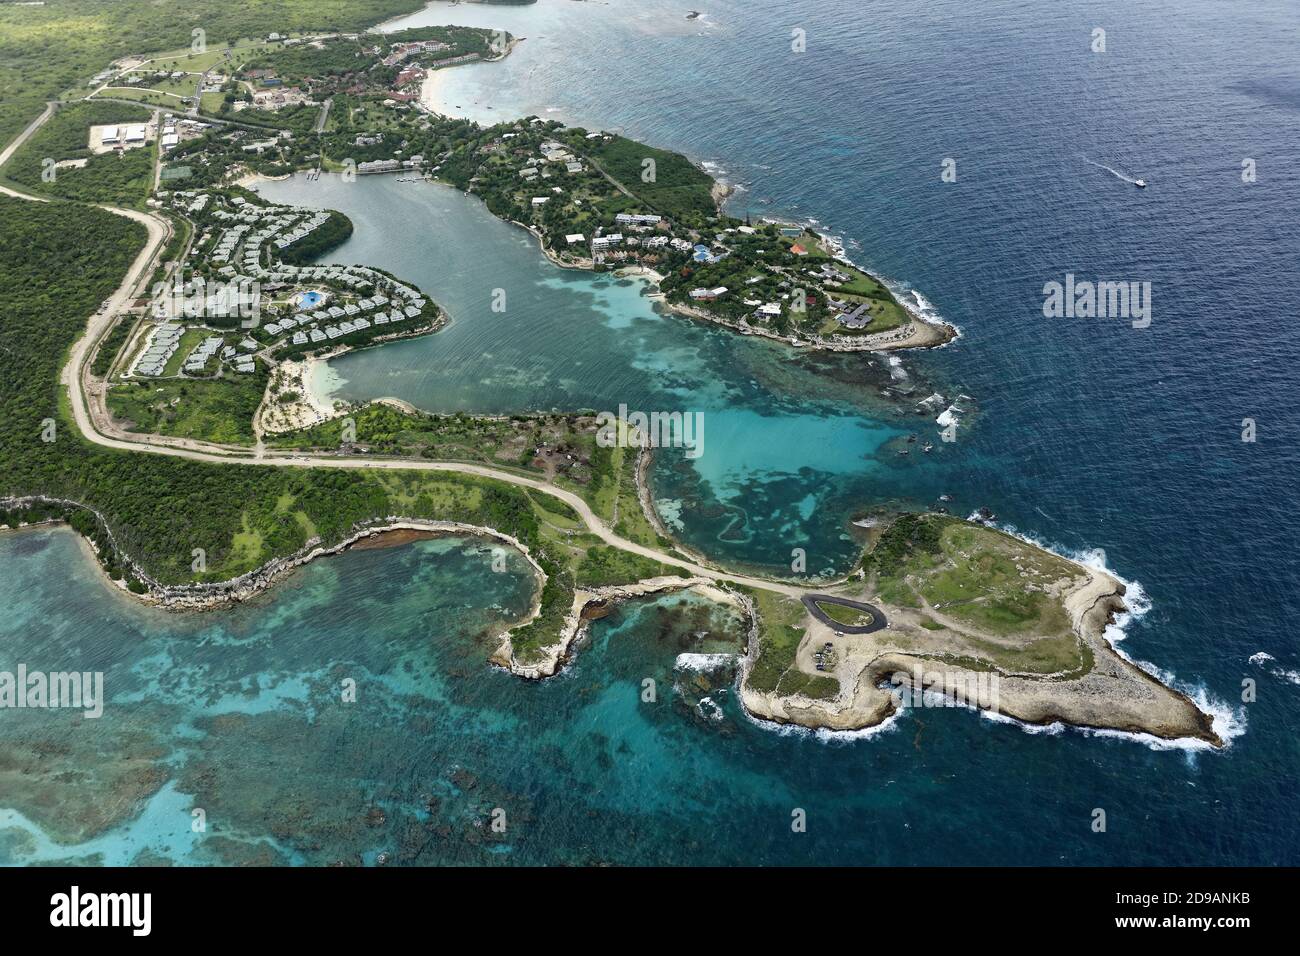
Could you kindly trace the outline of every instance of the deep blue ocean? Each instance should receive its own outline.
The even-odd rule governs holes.
[[[956,343],[887,368],[881,360],[815,360],[655,313],[636,285],[549,269],[530,240],[441,188],[366,179],[347,190],[293,181],[262,189],[265,195],[343,208],[358,224],[352,242],[330,258],[374,262],[420,283],[451,310],[456,323],[439,335],[347,357],[332,368],[342,397],[398,394],[428,408],[502,410],[672,401],[709,410],[712,448],[691,468],[664,457],[654,487],[687,542],[718,557],[773,567],[801,539],[833,569],[853,555],[848,518],[879,500],[990,506],[1005,524],[1074,556],[1088,554],[1130,583],[1135,609],[1120,647],[1214,708],[1233,738],[1224,752],[1191,751],[1060,729],[1036,733],[954,709],[910,713],[876,735],[817,736],[754,725],[728,693],[672,669],[698,622],[672,599],[630,606],[600,623],[563,677],[529,685],[485,667],[483,633],[527,598],[499,574],[470,600],[454,588],[479,557],[472,541],[354,553],[307,569],[256,606],[185,620],[136,608],[108,593],[68,532],[0,536],[5,659],[102,661],[113,708],[127,720],[33,725],[0,713],[0,860],[373,862],[382,851],[395,863],[1300,864],[1294,782],[1300,775],[1300,643],[1285,623],[1296,614],[1297,346],[1293,335],[1299,291],[1300,12],[1293,3],[1116,3],[791,0],[543,0],[528,8],[436,4],[405,22],[497,25],[527,38],[505,62],[453,70],[443,83],[443,103],[484,121],[531,113],[619,132],[689,154],[738,187],[731,211],[816,219],[863,265],[922,296],[963,334]],[[1152,322],[1043,318],[1043,285],[1066,276],[1151,282]],[[932,388],[973,398],[958,441],[927,458],[896,456],[901,435],[935,430],[907,404]],[[358,672],[369,691],[352,711],[334,705],[336,680]],[[503,283],[521,291],[507,316],[489,316],[485,291]],[[653,707],[636,697],[645,675],[667,688]],[[513,821],[502,839],[483,827],[497,806]],[[191,835],[192,808],[207,809],[207,836]],[[808,811],[808,833],[790,832],[794,807]],[[1107,810],[1107,833],[1089,829],[1097,807]],[[956,160],[957,182],[941,181],[943,160]],[[791,52],[792,30],[805,31],[806,53]],[[1257,682],[1257,700],[1241,702],[1243,680]]]

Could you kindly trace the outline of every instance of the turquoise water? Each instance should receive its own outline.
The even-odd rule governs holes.
[[[1032,733],[958,710],[915,711],[871,738],[780,733],[751,723],[719,692],[722,722],[703,716],[691,685],[672,693],[671,661],[695,626],[656,604],[599,622],[573,666],[556,680],[530,685],[485,667],[479,633],[525,591],[484,573],[466,598],[458,574],[476,559],[409,548],[353,554],[308,568],[260,605],[196,619],[157,616],[106,595],[69,534],[0,536],[4,666],[103,661],[113,708],[97,727],[0,719],[4,860],[86,855],[322,861],[391,855],[394,863],[1297,864],[1300,856],[1293,781],[1300,775],[1300,654],[1291,490],[1300,471],[1295,338],[1284,333],[1300,284],[1292,237],[1300,203],[1289,170],[1300,129],[1299,21],[1290,2],[1016,3],[971,10],[959,2],[856,1],[716,0],[704,25],[686,27],[673,0],[543,1],[529,8],[437,7],[422,19],[504,25],[529,38],[505,63],[449,73],[447,96],[616,129],[724,166],[744,206],[824,219],[866,265],[913,284],[964,332],[954,347],[903,359],[908,376],[975,395],[980,411],[955,447],[900,459],[891,444],[927,423],[880,401],[888,370],[804,357],[653,312],[638,287],[549,268],[531,240],[450,191],[364,178],[348,194],[325,183],[274,187],[349,212],[358,230],[339,255],[388,266],[445,301],[456,323],[437,335],[338,362],[342,395],[402,394],[439,411],[694,403],[709,410],[706,456],[691,464],[664,456],[654,482],[661,499],[683,501],[683,536],[708,552],[775,564],[796,536],[815,542],[813,569],[851,554],[845,518],[883,497],[928,502],[944,491],[1072,554],[1096,550],[1144,596],[1122,647],[1233,717],[1236,735],[1225,753],[1192,753],[1071,731]],[[1042,319],[1041,285],[1065,273],[1152,280],[1156,306],[1152,328]],[[344,672],[363,674],[360,720],[326,700]],[[500,805],[514,823],[500,841],[479,825]],[[195,800],[209,809],[209,840],[187,836]],[[1110,53],[1091,56],[1087,38],[1098,23],[1108,28]],[[638,702],[643,677],[660,676],[659,707]],[[1141,193],[1086,159],[1145,176]],[[805,60],[787,59],[792,27],[808,30]],[[1241,157],[1258,159],[1260,182],[1240,184]],[[958,184],[940,184],[939,161],[958,158]],[[507,313],[487,309],[494,287],[509,287]],[[808,833],[790,833],[791,808],[808,810]],[[1239,441],[1246,415],[1259,420],[1259,442]],[[1090,832],[1093,808],[1107,809],[1108,833]],[[1256,703],[1238,704],[1244,679],[1259,683]]]
[[[317,308],[323,300],[322,293],[314,292],[305,292],[296,297],[295,306],[298,311],[308,311]]]
[[[599,667],[579,666],[551,682],[527,683],[483,664],[503,623],[519,619],[529,608],[535,582],[525,561],[512,552],[504,574],[490,571],[494,548],[472,538],[441,538],[390,549],[356,551],[308,566],[256,604],[203,615],[178,615],[142,608],[110,590],[69,530],[25,532],[0,538],[0,559],[17,572],[0,584],[0,599],[23,610],[0,624],[5,659],[50,672],[72,668],[103,671],[106,698],[103,717],[88,720],[78,711],[6,711],[0,724],[6,808],[0,812],[0,863],[82,861],[107,863],[374,862],[384,852],[394,863],[485,862],[497,856],[547,862],[551,849],[579,861],[583,840],[552,848],[545,836],[558,824],[592,832],[627,827],[630,814],[683,812],[673,788],[647,792],[644,784],[656,774],[681,775],[691,757],[686,741],[739,733],[735,709],[718,719],[687,674],[674,690],[674,663],[678,653],[736,651],[741,627],[732,614],[692,595],[645,599],[593,624],[589,652]],[[695,768],[697,801],[729,774],[720,766]],[[578,828],[573,817],[599,809],[606,822]],[[652,705],[640,699],[647,677],[663,688]],[[491,831],[491,815],[498,807],[507,813],[505,834]],[[709,691],[725,707],[731,692],[724,687]],[[194,830],[195,808],[204,811],[204,831]],[[354,701],[343,699],[346,680],[355,681]],[[580,807],[565,794],[587,794]]]
[[[954,450],[940,443],[932,419],[915,413],[915,402],[929,394],[923,384],[879,356],[812,356],[660,311],[641,280],[600,277],[551,265],[528,234],[491,216],[479,201],[448,187],[373,176],[346,182],[336,177],[263,183],[259,191],[274,201],[340,209],[354,219],[353,238],[327,257],[329,261],[371,263],[417,283],[451,314],[452,324],[438,334],[335,358],[316,383],[334,397],[357,401],[392,396],[438,412],[594,409],[701,412],[705,423],[702,455],[689,460],[681,449],[662,450],[651,480],[662,511],[688,543],[717,558],[788,570],[791,548],[803,547],[815,572],[841,571],[857,554],[849,523],[858,508],[887,498],[933,503],[942,480],[936,467],[923,477],[919,447],[909,457],[897,454],[907,435],[923,431],[936,443],[930,459],[954,458]],[[393,233],[431,236],[427,242],[392,242]],[[496,289],[505,289],[505,312],[491,308]]]
[[[595,624],[572,665],[553,680],[529,683],[484,665],[491,633],[527,608],[532,583],[521,561],[502,574],[490,573],[491,549],[473,540],[449,538],[382,550],[357,551],[309,565],[256,604],[203,615],[176,615],[140,607],[111,592],[71,531],[28,531],[0,537],[0,599],[21,611],[0,621],[6,667],[102,669],[107,700],[103,717],[91,721],[69,711],[5,711],[1,716],[0,862],[377,864],[555,864],[1101,862],[1114,859],[1187,862],[1209,854],[1274,853],[1258,844],[1272,824],[1260,814],[1290,788],[1278,775],[1259,775],[1248,757],[1152,751],[1128,741],[1073,733],[1032,734],[955,709],[918,712],[870,737],[779,732],[752,723],[738,708],[729,673],[707,678],[674,667],[678,653],[734,650],[740,628],[709,602],[672,596],[629,604]],[[1112,807],[1109,835],[1090,833],[1092,807]],[[808,832],[791,832],[791,812],[807,811]],[[355,703],[341,700],[346,678],[356,680]],[[193,831],[195,808],[204,810],[206,830]],[[642,700],[646,679],[655,681],[655,701]],[[490,827],[495,811],[504,811],[505,832]]]

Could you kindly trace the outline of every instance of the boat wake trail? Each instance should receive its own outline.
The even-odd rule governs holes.
[[[1134,185],[1144,185],[1143,181],[1130,176],[1123,172],[1108,165],[1097,162],[1083,155],[1084,161],[1098,168],[1105,170],[1124,182]]]

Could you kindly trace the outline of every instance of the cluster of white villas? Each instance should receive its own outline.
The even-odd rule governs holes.
[[[203,372],[208,363],[222,345],[224,340],[221,335],[213,335],[204,338],[191,352],[187,357],[182,368],[186,374],[197,374]],[[252,371],[251,356],[247,371]]]
[[[255,369],[253,354],[258,344],[247,336],[240,344],[241,352],[233,346],[223,346],[225,339],[218,333],[203,338],[186,357],[181,370],[188,375],[202,374],[220,349],[221,361],[229,363],[236,372],[245,374],[252,373]],[[159,325],[153,330],[146,347],[136,359],[131,370],[132,375],[142,377],[161,377],[169,361],[179,348],[184,329],[181,324],[166,322]]]
[[[549,179],[551,174],[545,167],[546,163],[563,165],[568,173],[575,174],[583,172],[585,168],[580,160],[561,144],[553,141],[546,141],[541,144],[540,149],[543,157],[530,159],[519,171],[519,175],[526,181],[531,182],[537,178]],[[513,138],[514,134],[504,134],[502,139]]]
[[[234,210],[216,209],[210,214],[219,221],[233,223],[223,230],[208,257],[212,263],[229,264],[237,248],[242,245],[244,266],[255,274],[265,271],[261,266],[263,244],[269,240],[282,252],[327,222],[329,214],[323,211],[312,212],[285,206],[258,206],[248,202],[241,197],[234,197],[231,201]],[[175,195],[185,202],[189,212],[199,212],[208,205],[209,195],[182,192]]]
[[[650,236],[625,235],[623,230],[595,236],[590,241],[591,252],[598,262],[603,259],[603,254],[625,245],[648,250],[671,248],[680,252],[690,252],[695,245],[689,240],[661,234]],[[661,227],[664,223],[663,217],[657,214],[621,213],[615,216],[615,225],[621,229],[634,233],[644,233]],[[584,245],[587,241],[584,234],[571,234],[565,236],[567,246]]]
[[[230,224],[222,229],[207,257],[226,284],[213,295],[186,297],[187,315],[231,315],[231,296],[236,297],[235,307],[260,311],[262,282],[269,287],[294,287],[315,283],[374,293],[354,303],[322,307],[329,291],[314,289],[320,308],[278,318],[261,327],[273,340],[282,337],[293,345],[321,344],[376,326],[403,323],[416,319],[425,309],[426,299],[418,290],[366,266],[295,266],[279,261],[275,253],[292,245],[328,221],[329,213],[276,205],[259,206],[240,197],[225,199],[201,191],[179,191],[172,194],[173,203],[192,214],[204,212],[215,200],[222,205],[209,213],[215,221]],[[133,369],[138,375],[161,375],[179,340],[182,327],[163,324],[154,334],[174,343],[161,361],[150,361]],[[225,340],[217,334],[200,346],[182,368],[186,373],[201,372]],[[239,372],[253,372],[253,356],[228,345],[220,353]],[[247,335],[239,347],[247,352],[257,351],[258,343]],[[275,262],[270,268],[263,264],[263,248],[269,245]],[[160,317],[169,317],[158,300]],[[161,355],[151,347],[146,354]]]
[[[394,302],[384,295],[380,294],[341,306],[336,305],[279,319],[264,326],[266,332],[277,337],[293,331],[290,341],[293,345],[318,344],[377,326],[401,323],[419,317],[426,302],[417,292],[416,297]]]
[[[157,327],[154,331],[147,346],[137,358],[131,370],[133,375],[156,377],[162,374],[169,360],[178,348],[182,330],[181,325],[165,324]]]

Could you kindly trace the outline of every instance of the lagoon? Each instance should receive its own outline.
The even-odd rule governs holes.
[[[316,372],[313,388],[332,398],[356,401],[395,396],[429,412],[506,413],[543,410],[652,411],[702,414],[707,424],[705,452],[695,458],[679,448],[659,450],[651,483],[664,512],[679,517],[682,540],[712,557],[770,569],[788,566],[792,548],[804,547],[816,572],[843,572],[859,548],[848,531],[858,510],[888,499],[933,503],[938,461],[958,451],[940,446],[937,426],[914,406],[930,392],[879,355],[810,355],[661,311],[644,281],[567,270],[550,263],[527,232],[491,216],[481,202],[448,186],[367,175],[349,183],[338,177],[263,182],[258,191],[272,201],[340,210],[354,219],[354,234],[326,261],[371,264],[416,283],[451,314],[451,326],[432,335],[344,355]],[[908,434],[921,433],[937,445],[932,455],[898,455]]]
[[[24,726],[0,712],[4,780],[0,862],[66,859],[305,862],[532,863],[1268,865],[1300,862],[1293,781],[1300,775],[1300,646],[1294,637],[1296,516],[1286,493],[1300,468],[1295,337],[1284,333],[1286,305],[1300,298],[1291,237],[1300,202],[1284,173],[1300,130],[1293,4],[1267,0],[1242,10],[1206,0],[1005,5],[974,19],[958,0],[879,0],[866,20],[859,1],[718,0],[697,32],[679,35],[674,0],[542,1],[530,8],[435,4],[414,22],[480,19],[530,37],[505,63],[449,72],[444,96],[479,85],[482,102],[610,128],[726,166],[746,190],[736,202],[832,222],[868,267],[915,283],[965,334],[954,347],[903,360],[907,374],[974,394],[981,410],[955,447],[920,464],[886,446],[930,419],[896,418],[858,371],[655,313],[637,284],[562,272],[546,265],[532,239],[449,190],[363,178],[349,194],[295,181],[274,186],[306,203],[344,209],[359,228],[340,256],[391,266],[446,304],[456,322],[442,333],[336,361],[339,395],[360,398],[405,390],[434,411],[633,406],[710,408],[707,456],[689,464],[665,456],[654,481],[661,499],[682,502],[683,536],[708,552],[776,563],[791,537],[815,537],[830,565],[850,553],[843,520],[866,502],[957,494],[954,511],[985,503],[1026,533],[1106,563],[1136,585],[1122,649],[1236,715],[1238,735],[1223,753],[1193,754],[1060,729],[1032,733],[957,709],[914,711],[873,736],[810,735],[751,724],[728,695],[678,685],[672,663],[693,623],[662,604],[629,608],[600,623],[559,678],[534,685],[487,668],[477,634],[521,599],[508,579],[481,572],[470,597],[461,589],[477,558],[461,544],[356,552],[308,567],[254,605],[202,617],[159,616],[113,595],[67,531],[0,535],[0,666],[103,667],[114,738],[81,740],[79,727]],[[1042,319],[1042,283],[1069,273],[1150,279],[1160,304],[1151,329]],[[323,703],[342,674],[362,674],[359,718]],[[61,752],[79,754],[73,777],[56,787],[22,790]],[[784,55],[796,12],[811,41],[796,70]],[[498,805],[519,825],[493,844],[479,826]],[[1088,54],[1086,40],[1101,16],[1115,44],[1105,60]],[[1139,192],[1083,158],[1141,173],[1150,186]],[[1261,181],[1244,188],[1237,175],[1246,150],[1260,160]],[[192,837],[191,810],[202,805],[216,841]],[[661,708],[638,703],[643,678],[657,678]],[[490,313],[488,291],[509,286],[508,312]],[[959,183],[941,185],[939,162],[957,157]],[[1259,417],[1260,441],[1239,440],[1245,415]],[[583,57],[600,58],[604,82],[585,81]],[[1094,807],[1107,808],[1110,833],[1090,831]],[[793,807],[807,811],[808,833],[791,834]],[[1239,701],[1246,679],[1258,683],[1256,703]],[[67,833],[100,817],[94,836]]]

